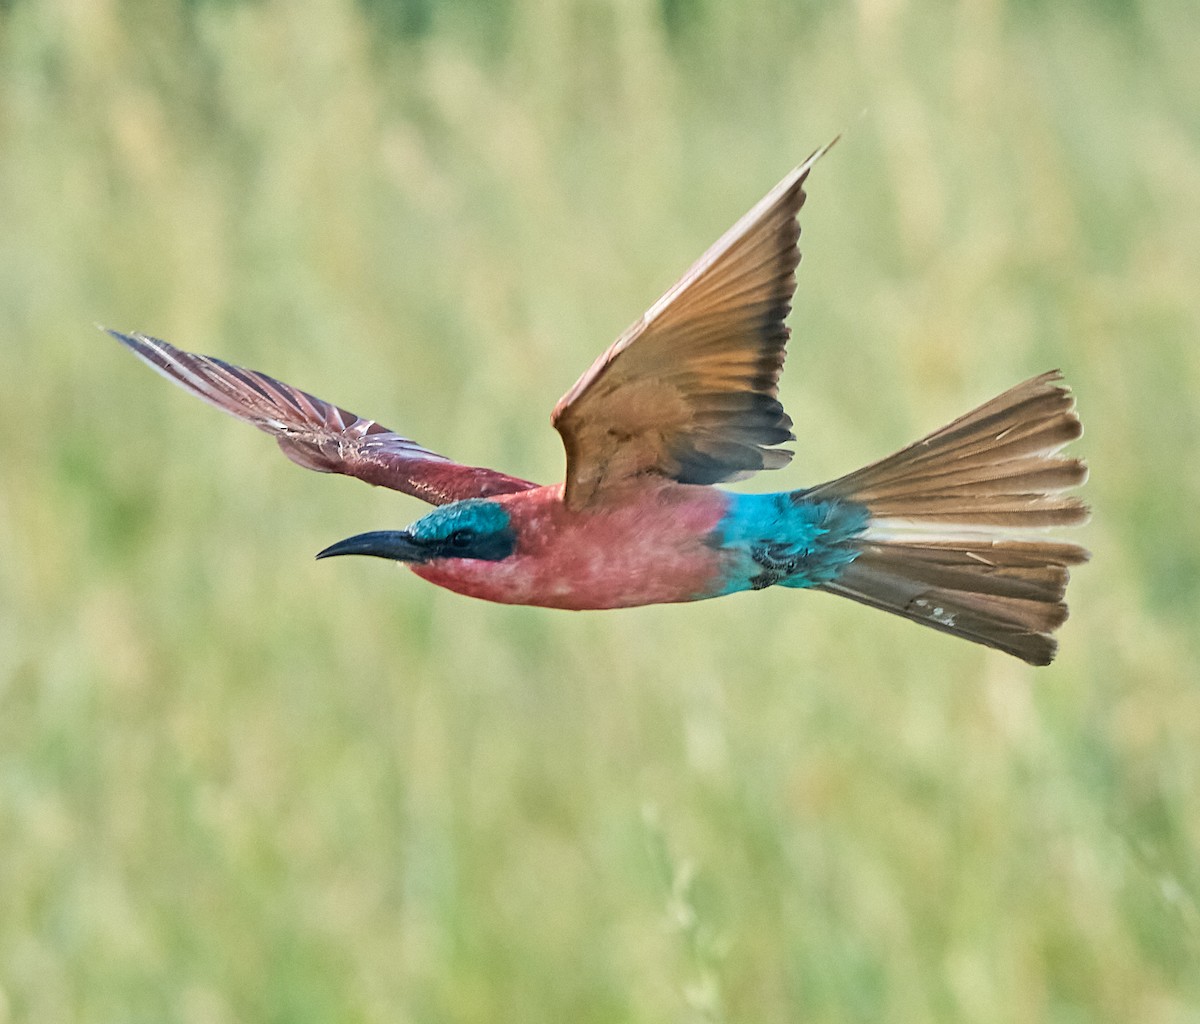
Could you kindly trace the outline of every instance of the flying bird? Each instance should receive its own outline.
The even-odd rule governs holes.
[[[362,533],[329,546],[316,556],[369,555],[404,562],[417,576],[461,594],[497,602],[582,610],[690,601],[776,586],[827,591],[1043,666],[1055,657],[1054,631],[1066,620],[1069,567],[1088,560],[1087,550],[1046,532],[1086,521],[1087,506],[1066,491],[1085,482],[1086,464],[1059,452],[1083,433],[1071,393],[1057,370],[1033,377],[886,458],[818,486],[767,494],[735,493],[713,485],[788,464],[793,423],[778,399],[795,279],[805,182],[827,145],[790,173],[726,233],[592,365],[556,405],[551,418],[566,450],[565,482],[544,486],[490,469],[459,464],[379,424],[256,371],[187,352],[145,335],[110,332],[150,366],[198,397],[274,436],[286,456],[307,469],[356,477],[438,506],[406,529]]]

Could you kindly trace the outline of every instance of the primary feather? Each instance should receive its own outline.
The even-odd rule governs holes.
[[[785,325],[795,287],[795,271],[800,259],[798,213],[806,198],[803,186],[813,165],[828,149],[826,145],[787,176],[703,255],[700,260],[610,347],[562,398],[551,415],[567,453],[565,500],[569,507],[580,509],[641,474],[651,473],[683,483],[708,484],[786,465],[793,453],[773,446],[794,439],[791,420],[776,397],[790,330]]]
[[[315,471],[344,474],[411,495],[433,504],[531,489],[538,485],[487,468],[462,465],[427,449],[372,420],[366,419],[260,372],[239,367],[216,358],[183,351],[157,338],[108,330],[110,334],[166,378],[205,401],[275,437],[282,452],[296,464]]]

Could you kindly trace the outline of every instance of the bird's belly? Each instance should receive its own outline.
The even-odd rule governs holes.
[[[641,558],[631,557],[629,552],[571,551],[554,558],[537,560],[514,558],[504,564],[446,560],[440,565],[415,565],[412,571],[433,583],[462,594],[494,602],[576,610],[603,609],[698,600],[719,593],[723,570],[719,553],[697,544],[695,550]]]

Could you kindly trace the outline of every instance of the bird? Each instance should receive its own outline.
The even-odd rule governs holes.
[[[309,470],[347,475],[410,495],[436,507],[404,529],[363,532],[326,547],[316,558],[362,554],[401,562],[422,579],[463,595],[501,603],[585,611],[692,601],[775,587],[833,593],[1042,667],[1056,654],[1055,632],[1067,618],[1066,590],[1070,567],[1088,561],[1089,551],[1052,533],[1087,521],[1089,509],[1071,490],[1087,480],[1086,463],[1061,451],[1083,433],[1072,393],[1058,369],[1034,376],[885,458],[823,484],[773,493],[744,493],[715,486],[789,464],[795,433],[779,397],[799,255],[800,213],[810,172],[836,138],[785,176],[602,354],[557,403],[550,418],[566,450],[565,480],[545,486],[489,468],[460,464],[380,425],[257,371],[179,349],[146,334],[108,332],[163,376],[220,409],[273,435],[286,457]]]

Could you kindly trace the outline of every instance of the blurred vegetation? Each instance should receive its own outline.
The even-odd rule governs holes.
[[[1200,475],[1200,6],[1180,0],[1071,5],[995,0],[728,4],[710,0],[359,0],[8,0],[0,5],[0,400],[8,421],[0,478],[0,1022],[517,1021],[1193,1022],[1200,1018]],[[600,350],[787,169],[845,127],[849,132],[812,177],[786,399],[802,433],[796,465],[758,488],[814,483],[894,448],[1030,374],[1060,365],[1078,392],[1092,474],[1094,562],[1077,573],[1060,661],[1043,672],[841,601],[791,592],[750,594],[699,605],[580,615],[474,604],[371,561],[315,564],[310,556],[335,538],[416,518],[417,501],[292,468],[264,437],[166,386],[91,326],[138,329],[278,375],[460,458],[549,481],[562,473],[548,409]]]

